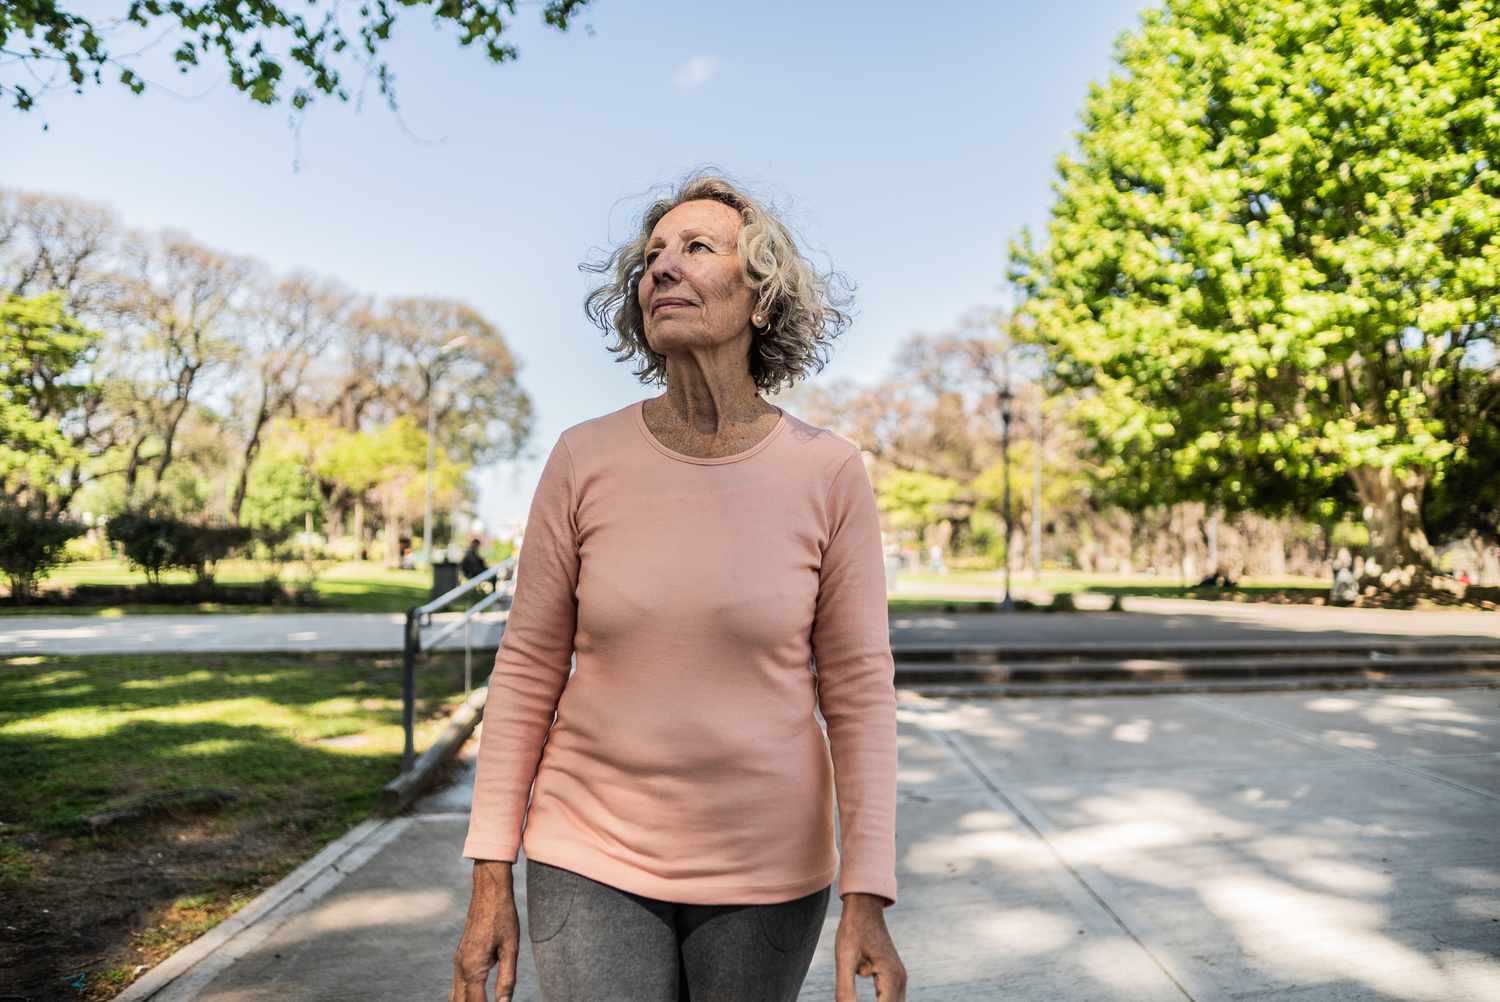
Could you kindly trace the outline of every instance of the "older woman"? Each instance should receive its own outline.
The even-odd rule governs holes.
[[[511,867],[524,847],[528,934],[543,997],[554,1002],[795,1000],[812,961],[837,876],[842,908],[835,943],[837,1000],[855,1002],[855,974],[873,978],[881,1002],[905,1002],[906,973],[884,923],[884,908],[895,903],[896,705],[878,512],[869,477],[855,444],[770,404],[760,394],[822,366],[818,351],[850,322],[783,224],[762,205],[720,177],[697,173],[646,212],[636,237],[591,269],[611,278],[587,299],[588,315],[619,339],[609,350],[640,361],[636,375],[666,385],[666,393],[567,427],[550,451],[530,508],[512,608],[491,675],[465,856],[474,860],[471,903],[455,961],[451,1000],[484,1000],[488,973],[498,964],[497,999],[510,999],[516,979],[519,927]]]

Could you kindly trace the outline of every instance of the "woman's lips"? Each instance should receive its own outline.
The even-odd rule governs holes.
[[[683,300],[665,300],[654,304],[653,309],[653,313],[676,307],[681,308],[693,305]]]

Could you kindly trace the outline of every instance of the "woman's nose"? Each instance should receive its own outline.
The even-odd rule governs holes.
[[[670,281],[680,277],[679,262],[675,255],[670,251],[663,249],[657,253],[648,269],[653,282],[660,284],[665,280]]]

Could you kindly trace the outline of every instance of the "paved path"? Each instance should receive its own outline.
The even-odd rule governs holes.
[[[1142,598],[1127,598],[1124,613],[892,614],[892,642],[967,642],[1062,643],[1080,646],[1135,643],[1318,642],[1396,637],[1468,637],[1490,641],[1500,639],[1500,614],[1489,612],[1429,611],[1418,612]],[[62,616],[0,617],[0,653],[49,653],[72,654],[169,651],[364,650],[400,650],[402,614],[319,614],[148,615],[113,618]],[[481,613],[487,625],[474,627],[474,645],[493,647],[503,612]],[[462,633],[442,646],[462,646]],[[441,613],[435,622],[452,617]]]
[[[910,973],[912,1002],[1151,1002],[1277,1000],[1476,1002],[1500,998],[1500,688],[1466,690],[953,701],[900,694],[899,901],[885,915]],[[422,801],[416,814],[391,821],[320,884],[315,880],[154,997],[161,1002],[257,1002],[288,999],[407,1001],[442,998],[468,898],[468,864],[460,858],[468,790],[462,784]],[[834,998],[832,948],[839,912],[836,897],[801,999],[828,1002]],[[538,1001],[528,944],[522,941],[518,1002]],[[524,857],[515,874],[524,929]],[[873,998],[869,980],[860,979],[861,999]]]
[[[333,650],[356,651],[401,651],[404,615],[399,613],[289,613],[279,614],[130,615],[112,618],[68,616],[0,617],[0,653],[45,653],[66,654]],[[498,640],[498,625],[505,612],[481,612],[471,628],[473,645],[494,647]],[[442,649],[462,649],[465,637],[461,631],[438,646]],[[431,633],[460,614],[434,614]]]

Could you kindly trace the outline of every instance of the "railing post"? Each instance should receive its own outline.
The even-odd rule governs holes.
[[[415,691],[415,661],[419,636],[416,618],[416,610],[410,608],[406,613],[403,649],[403,711],[404,745],[402,767],[403,774],[411,770],[414,760],[414,713]]]
[[[414,741],[415,687],[416,658],[422,653],[421,625],[432,614],[450,605],[487,581],[495,582],[495,593],[478,603],[472,602],[460,622],[437,632],[428,642],[434,648],[461,626],[465,633],[465,691],[472,691],[472,640],[470,630],[472,619],[478,612],[499,600],[498,585],[500,571],[510,570],[507,593],[513,595],[515,558],[511,557],[493,566],[478,576],[421,606],[406,610],[403,641],[403,718],[404,742],[401,775],[412,771],[416,761]]]

